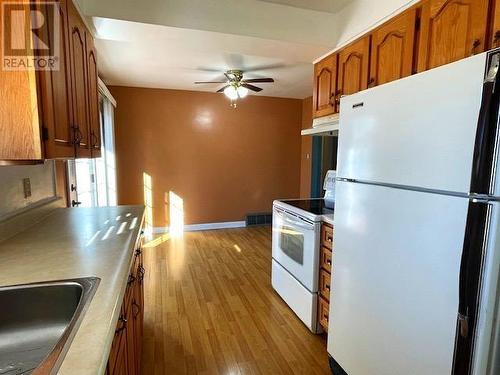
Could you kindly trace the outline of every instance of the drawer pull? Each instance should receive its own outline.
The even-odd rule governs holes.
[[[330,290],[330,285],[329,284],[325,284],[325,290],[326,288],[329,292]]]
[[[331,259],[327,259],[326,262],[328,265],[331,265],[332,263]]]
[[[117,334],[124,330],[126,328],[127,320],[124,316],[121,316],[120,315],[119,320],[122,324],[120,327],[115,330],[115,334]]]
[[[129,286],[135,282],[136,278],[134,275],[130,274],[128,278],[127,285]]]

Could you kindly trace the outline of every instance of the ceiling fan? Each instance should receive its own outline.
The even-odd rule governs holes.
[[[223,83],[227,84],[215,92],[223,92],[231,101],[235,101],[239,98],[243,98],[248,95],[248,90],[256,92],[262,91],[263,89],[252,84],[255,83],[273,83],[275,79],[271,78],[265,78],[243,79],[243,70],[236,70],[232,69],[234,70],[229,70],[223,73],[228,80],[216,81],[203,81],[193,82],[196,84],[202,84]]]

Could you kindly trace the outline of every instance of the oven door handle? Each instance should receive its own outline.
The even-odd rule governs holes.
[[[306,230],[314,230],[314,224],[309,224],[299,218],[295,218],[294,216],[282,213],[277,214],[281,217],[284,222],[292,226],[293,226]]]

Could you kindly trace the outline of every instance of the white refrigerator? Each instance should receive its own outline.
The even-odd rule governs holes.
[[[498,116],[500,85],[497,74],[500,50],[486,53],[355,94],[341,99],[331,296],[328,352],[333,375],[459,375],[463,374],[488,375],[500,374],[499,276],[500,260],[500,179],[496,169],[499,143]]]

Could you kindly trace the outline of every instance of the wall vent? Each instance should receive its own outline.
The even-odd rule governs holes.
[[[272,213],[254,213],[250,214],[247,214],[246,219],[246,226],[267,225],[271,224],[272,222]]]

